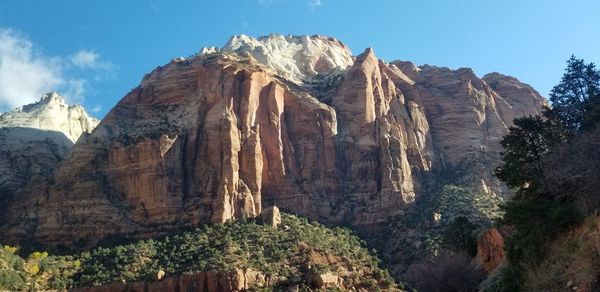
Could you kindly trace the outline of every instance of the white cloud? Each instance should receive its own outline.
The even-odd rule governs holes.
[[[42,94],[64,83],[61,73],[60,59],[52,58],[48,58],[34,52],[32,43],[12,30],[0,29],[0,108],[8,107],[12,108],[38,100]]]
[[[71,57],[71,62],[75,65],[81,68],[94,68],[101,65],[98,61],[99,57],[99,55],[92,51],[86,50],[85,49],[79,51]]]
[[[28,39],[14,30],[0,28],[0,111],[9,110],[19,106],[37,101],[45,93],[51,91],[57,91],[72,103],[82,103],[90,83],[84,79],[71,77],[76,73],[80,76],[85,71],[93,72],[95,81],[107,78],[114,78],[116,66],[109,62],[102,61],[100,55],[93,51],[84,49],[66,57],[54,57],[45,55]],[[74,69],[80,69],[75,72],[70,72]]]
[[[267,7],[269,7],[273,4],[277,2],[286,2],[286,0],[256,0],[258,4]],[[308,2],[307,1],[308,6],[312,9],[316,8],[322,5],[322,0],[307,0]]]
[[[95,69],[111,71],[115,68],[114,64],[107,62],[101,60],[100,55],[93,51],[85,49],[82,49],[77,52],[71,56],[69,62],[81,69]]]
[[[96,74],[94,78],[96,81],[100,81],[104,79],[111,79],[115,78],[116,74],[116,66],[110,62],[102,61],[100,55],[93,51],[85,49],[82,49],[74,54],[68,59],[69,63],[75,66],[80,69],[84,70],[88,69],[95,70],[97,74]]]
[[[83,79],[69,79],[66,84],[66,90],[61,94],[67,98],[71,103],[76,103],[81,104],[85,97],[86,89],[88,85],[87,81]]]
[[[321,6],[322,2],[321,0],[308,0],[308,3],[309,7],[314,8]]]
[[[270,6],[273,2],[273,0],[257,0],[257,3],[264,6]]]
[[[152,11],[156,13],[156,12],[160,12],[160,10],[156,2],[151,2],[149,5],[149,7]]]
[[[90,110],[94,113],[97,113],[101,111],[102,107],[98,105],[96,105]]]

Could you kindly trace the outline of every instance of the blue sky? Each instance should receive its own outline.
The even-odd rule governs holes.
[[[372,46],[378,57],[388,61],[397,59],[452,68],[472,67],[479,76],[496,71],[514,76],[532,85],[544,95],[560,80],[567,58],[572,54],[589,61],[600,62],[600,0],[505,0],[499,1],[467,0],[268,0],[206,1],[114,0],[98,1],[0,0],[0,111],[38,99],[37,92],[56,90],[69,97],[70,102],[82,103],[98,117],[102,117],[130,90],[138,85],[144,74],[178,56],[190,56],[205,46],[222,46],[230,36],[243,33],[254,37],[271,33],[292,34],[319,34],[332,36],[346,43],[355,55]]]

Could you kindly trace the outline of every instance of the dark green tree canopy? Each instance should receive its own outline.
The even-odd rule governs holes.
[[[573,55],[567,62],[567,67],[560,83],[553,88],[550,94],[550,100],[552,104],[552,110],[550,116],[560,121],[568,130],[579,131],[593,126],[595,123],[591,122],[587,114],[589,112],[593,112],[600,111],[599,107],[600,103],[600,71],[596,69],[594,63],[587,63],[582,59],[578,59]]]
[[[496,171],[496,176],[510,187],[517,190],[517,195],[503,205],[505,214],[502,222],[515,228],[515,233],[506,240],[506,247],[508,263],[502,272],[499,291],[520,291],[527,268],[539,265],[545,257],[549,249],[549,244],[559,235],[579,223],[585,215],[590,215],[600,207],[600,197],[597,183],[600,179],[600,171],[596,170],[600,160],[599,150],[600,138],[600,73],[593,64],[572,56],[567,62],[567,67],[559,84],[553,88],[550,97],[552,108],[545,109],[544,116],[531,116],[515,119],[514,124],[501,142],[504,149],[502,156],[503,163]]]
[[[539,116],[527,116],[513,120],[515,125],[510,127],[509,132],[503,139],[501,143],[504,149],[502,156],[503,164],[496,171],[496,176],[510,187],[517,189],[522,193],[528,190],[532,190],[541,185],[544,177],[543,157],[550,149],[554,145],[561,142],[565,139],[564,131],[550,119],[545,119]]]

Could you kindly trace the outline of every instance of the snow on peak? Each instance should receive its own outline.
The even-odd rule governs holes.
[[[354,59],[349,48],[336,39],[322,36],[287,36],[275,34],[256,38],[243,35],[233,36],[220,51],[230,53],[252,56],[256,61],[273,70],[280,76],[297,83],[302,83],[319,74],[327,74],[343,70],[352,65]],[[206,49],[206,52],[215,51]]]
[[[99,121],[94,118],[89,116],[83,107],[78,105],[70,105],[58,94],[54,92],[50,93],[46,93],[39,101],[0,115],[0,128],[10,128],[14,127],[31,128],[61,132],[72,141],[76,142],[80,135],[85,132],[89,133],[98,125]]]

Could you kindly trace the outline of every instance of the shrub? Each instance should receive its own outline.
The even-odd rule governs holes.
[[[471,259],[462,255],[456,255],[444,253],[439,256],[430,258],[411,266],[406,274],[408,283],[419,291],[477,291],[478,286],[484,278],[484,274],[482,270],[471,264]]]

